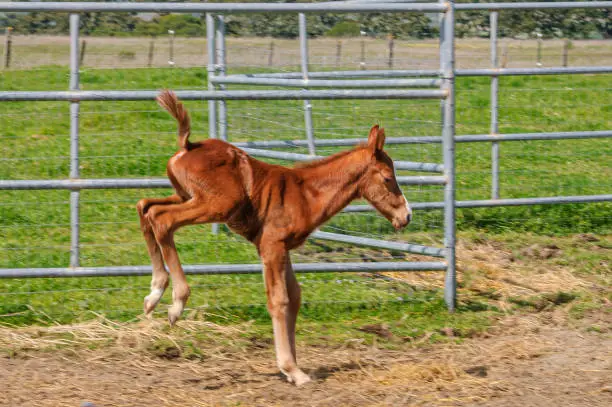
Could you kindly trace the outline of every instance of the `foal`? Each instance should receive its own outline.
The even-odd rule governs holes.
[[[300,305],[300,289],[291,265],[289,251],[303,244],[309,234],[355,199],[364,198],[370,203],[398,229],[405,227],[411,220],[411,210],[396,181],[392,160],[383,150],[385,138],[384,130],[376,125],[370,131],[367,144],[294,168],[268,164],[252,158],[239,148],[218,139],[210,139],[195,143],[190,142],[190,117],[173,92],[163,91],[156,100],[178,121],[178,142],[180,149],[168,162],[167,173],[175,192],[171,197],[140,200],[137,205],[141,226],[153,267],[151,291],[144,301],[144,312],[150,316],[170,282],[164,266],[164,260],[173,283],[173,303],[168,312],[170,324],[174,324],[182,312],[190,292],[174,243],[173,232],[185,225],[217,222],[227,224],[230,229],[244,237],[255,245],[263,264],[268,309],[273,322],[274,340],[278,366],[291,382],[300,385],[311,380],[296,365],[295,336],[296,319]]]

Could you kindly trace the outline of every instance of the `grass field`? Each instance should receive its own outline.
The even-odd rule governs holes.
[[[88,102],[81,105],[81,177],[92,178],[164,176],[166,159],[175,151],[175,123],[152,102]],[[500,133],[611,129],[610,75],[501,78]],[[609,193],[610,189],[612,145],[609,139],[502,143],[501,189],[503,198]],[[147,292],[148,278],[91,279],[62,280],[3,280],[0,313],[6,323],[67,322],[91,318],[93,310],[120,319],[132,318],[140,312],[140,298]],[[23,191],[2,193],[0,230],[3,236],[0,248],[2,267],[62,267],[68,264],[70,243],[68,193],[61,191]],[[63,103],[5,103],[0,118],[2,148],[0,179],[33,179],[66,178],[69,167],[68,106]],[[145,264],[149,263],[137,225],[134,205],[138,198],[170,193],[162,190],[83,191],[81,201],[81,264],[85,266]],[[389,136],[439,135],[440,130],[438,101],[321,101],[314,104],[314,120],[317,138],[364,137],[370,125],[380,121]],[[561,235],[588,232],[606,234],[610,232],[610,204],[595,204],[464,210],[458,212],[459,228],[469,234],[476,232],[505,234],[511,231]],[[403,284],[357,276],[309,276],[307,281],[317,287],[306,299],[316,305],[332,298],[341,303],[388,304],[391,313],[405,311],[406,299],[416,309],[444,310],[439,292],[408,295]],[[230,138],[235,141],[303,138],[301,102],[228,102]],[[81,77],[82,89],[206,88],[206,75],[201,69],[157,69],[83,70]],[[266,320],[261,296],[260,277],[192,277],[194,285],[201,285],[191,304],[230,307],[236,315]],[[374,214],[339,215],[326,226],[327,230],[382,237],[441,246],[442,218],[440,211],[419,212],[410,228],[398,236],[384,219]],[[254,248],[231,234],[211,235],[207,226],[184,229],[178,236],[179,251],[185,264],[258,262]],[[457,146],[458,178],[458,200],[487,199],[490,193],[490,153],[488,144],[461,144]],[[460,78],[457,83],[457,134],[488,133],[489,92],[487,79]],[[347,248],[342,245],[311,242],[294,255],[294,262],[414,259],[419,257],[383,251]],[[0,75],[0,90],[66,89],[67,70],[52,67],[42,70],[10,71]],[[395,159],[430,162],[441,162],[440,145],[389,146],[388,150]],[[194,139],[206,137],[207,124],[206,102],[187,102],[194,120]],[[415,202],[442,200],[440,187],[406,187],[408,199]],[[337,312],[325,306],[303,312],[317,321]],[[337,149],[320,149],[321,154],[334,153]]]

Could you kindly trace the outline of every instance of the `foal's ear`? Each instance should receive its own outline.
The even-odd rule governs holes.
[[[384,129],[379,127],[379,125],[374,125],[371,129],[368,138],[368,146],[374,151],[379,151],[383,149],[385,141],[385,136]]]

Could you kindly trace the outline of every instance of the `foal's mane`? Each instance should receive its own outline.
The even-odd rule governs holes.
[[[301,162],[296,164],[293,168],[300,169],[307,169],[319,167],[330,163],[339,159],[343,158],[354,151],[362,149],[366,147],[366,144],[359,144],[354,148],[350,150],[343,151],[321,159],[307,162]]]

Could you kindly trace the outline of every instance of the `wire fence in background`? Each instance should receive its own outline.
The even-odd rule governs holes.
[[[207,43],[205,38],[195,37],[179,37],[169,34],[165,37],[83,37],[80,43],[80,60],[82,69],[91,68],[109,69],[120,68],[133,68],[204,67],[208,62],[206,51]],[[316,69],[386,69],[391,67],[397,69],[437,69],[439,64],[438,40],[395,40],[356,37],[339,39],[329,38],[315,38],[309,40],[310,64]],[[525,40],[502,38],[499,43],[500,66],[510,68],[578,66],[604,66],[612,64],[612,45],[609,40],[545,40],[529,39]],[[227,60],[229,66],[251,68],[273,68],[277,70],[292,70],[300,65],[299,39],[253,38],[229,38],[227,40]],[[17,70],[53,66],[67,66],[69,51],[69,40],[68,36],[22,35],[11,34],[11,56],[7,68]],[[456,40],[457,68],[478,68],[489,65],[489,39],[468,38]],[[6,39],[0,45],[0,54],[5,55]],[[6,27],[0,27],[0,32],[6,36]]]

